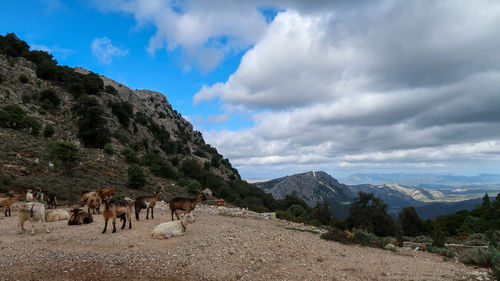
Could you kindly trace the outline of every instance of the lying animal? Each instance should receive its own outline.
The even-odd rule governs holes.
[[[87,213],[81,210],[80,208],[76,207],[71,212],[73,213],[68,221],[68,225],[75,225],[88,224],[93,222],[93,218],[91,213],[89,212]]]
[[[181,236],[185,233],[187,224],[194,223],[195,219],[191,213],[188,213],[182,220],[172,221],[160,224],[154,228],[151,234],[152,238],[165,239],[176,236]]]
[[[68,211],[61,209],[56,209],[47,212],[45,220],[47,222],[56,222],[62,220],[68,220],[70,216]]]

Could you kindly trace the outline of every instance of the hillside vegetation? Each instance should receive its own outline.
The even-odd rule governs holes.
[[[263,191],[242,181],[236,169],[213,147],[205,143],[201,134],[173,108],[161,93],[144,90],[132,90],[117,82],[84,69],[61,66],[49,53],[42,51],[30,51],[29,45],[11,33],[0,37],[0,145],[0,192],[17,191],[22,192],[31,187],[37,187],[54,192],[61,203],[75,203],[81,191],[86,190],[117,187],[119,197],[150,194],[158,188],[158,181],[165,187],[163,199],[168,199],[175,195],[193,195],[202,189],[209,188],[215,197],[224,198],[229,203],[259,211],[264,211],[288,208],[288,202],[275,200]]]

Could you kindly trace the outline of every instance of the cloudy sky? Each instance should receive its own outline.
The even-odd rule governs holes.
[[[205,140],[230,160],[244,178],[271,178],[312,170],[323,170],[337,177],[362,172],[448,173],[466,175],[500,173],[500,1],[409,0],[341,1],[266,0],[230,1],[133,0],[87,1],[33,0],[27,1],[3,0],[0,12],[0,33],[14,32],[33,47],[52,52],[61,64],[84,67],[135,88],[156,90],[164,93],[175,108],[203,133]]]

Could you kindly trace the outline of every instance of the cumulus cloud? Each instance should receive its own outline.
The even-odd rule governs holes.
[[[98,38],[95,38],[91,44],[91,48],[92,52],[99,62],[103,64],[111,64],[113,57],[117,57],[124,56],[128,54],[128,50],[124,49],[120,49],[112,44],[110,39],[106,37],[102,37]]]
[[[246,49],[258,40],[267,25],[266,18],[258,8],[255,1],[226,1],[222,0],[208,1],[201,0],[183,1],[143,0],[115,0],[110,2],[95,1],[103,10],[120,11],[133,14],[139,27],[151,25],[155,27],[156,31],[155,35],[151,37],[147,49],[152,54],[163,48],[169,51],[180,49],[186,56],[185,66],[189,68],[193,63],[205,70],[213,70],[225,56]]]
[[[277,15],[256,43],[245,53],[237,70],[225,81],[203,86],[193,99],[195,104],[214,100],[253,112],[254,127],[240,130],[208,131],[204,133],[209,143],[213,144],[239,168],[244,171],[253,171],[252,165],[331,165],[345,167],[355,165],[389,165],[427,168],[482,161],[499,160],[500,116],[500,41],[495,27],[500,25],[500,4],[495,1],[477,1],[465,3],[451,0],[435,2],[415,1],[396,2],[390,0],[338,6],[315,0],[309,9],[293,1],[283,2],[289,5]]]

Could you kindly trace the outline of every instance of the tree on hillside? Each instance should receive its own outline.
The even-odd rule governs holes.
[[[69,142],[65,141],[57,141],[50,146],[50,155],[53,161],[58,165],[64,168],[65,172],[71,172],[72,168],[75,166],[79,159],[79,149],[73,144]]]
[[[491,202],[490,203],[490,199],[487,193],[486,193],[483,198],[482,205],[484,207],[489,207]]]
[[[407,207],[403,208],[399,215],[399,221],[401,225],[403,233],[403,235],[408,236],[416,236],[422,233],[423,231],[423,222],[419,217],[414,207]]]
[[[388,236],[396,234],[396,226],[394,221],[387,213],[387,206],[384,201],[376,197],[371,193],[359,192],[358,197],[356,197],[349,210],[349,215],[346,221],[348,226],[348,227],[361,229],[373,233],[378,236]]]
[[[323,225],[328,225],[330,222],[331,218],[331,214],[329,210],[329,203],[325,200],[321,202],[318,202],[314,208],[312,210],[312,218],[313,220],[317,220]]]

